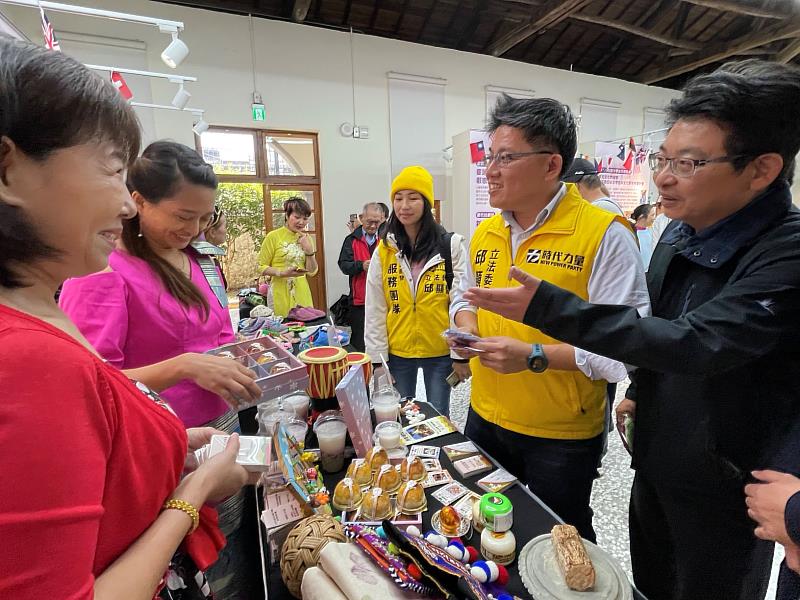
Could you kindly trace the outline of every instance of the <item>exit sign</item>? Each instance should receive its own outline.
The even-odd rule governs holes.
[[[266,117],[265,105],[258,103],[252,103],[252,113],[253,121],[265,121]]]

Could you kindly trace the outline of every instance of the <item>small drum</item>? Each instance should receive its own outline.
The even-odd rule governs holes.
[[[370,379],[372,374],[372,364],[369,354],[358,352],[351,352],[347,354],[348,367],[352,367],[354,365],[361,365],[364,372],[364,377],[366,385],[369,386]]]
[[[306,391],[311,398],[318,399],[330,398],[335,396],[335,388],[348,371],[347,353],[342,347],[321,346],[310,348],[299,353],[297,358],[306,365],[309,376],[309,385]]]

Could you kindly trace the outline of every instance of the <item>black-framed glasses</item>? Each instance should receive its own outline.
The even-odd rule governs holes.
[[[556,154],[556,152],[544,150],[538,151],[522,152],[514,153],[504,152],[497,154],[486,154],[485,159],[487,168],[492,162],[496,162],[502,168],[506,167],[513,161],[526,156],[539,155]]]
[[[682,157],[676,158],[669,158],[659,153],[649,154],[648,160],[650,168],[654,174],[660,173],[665,168],[669,166],[671,172],[678,177],[687,178],[694,176],[696,172],[697,168],[710,164],[717,163],[732,162],[745,156],[725,156],[709,159],[694,159]]]

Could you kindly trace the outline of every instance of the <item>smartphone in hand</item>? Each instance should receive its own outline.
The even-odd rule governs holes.
[[[456,387],[462,382],[458,376],[455,371],[451,371],[451,373],[446,377],[446,381],[452,389]]]

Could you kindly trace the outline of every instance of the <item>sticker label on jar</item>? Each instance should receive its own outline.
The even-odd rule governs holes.
[[[513,513],[511,512],[505,514],[484,515],[484,520],[486,525],[496,532],[504,532],[510,530],[513,524]]]
[[[510,530],[513,524],[513,508],[511,502],[504,495],[497,493],[488,493],[483,496],[480,503],[480,511],[482,515],[484,524],[495,532],[502,532]]]
[[[491,560],[501,565],[507,565],[513,562],[515,558],[516,542],[513,533],[509,532],[496,533],[485,529],[481,535],[481,552],[486,560]]]

